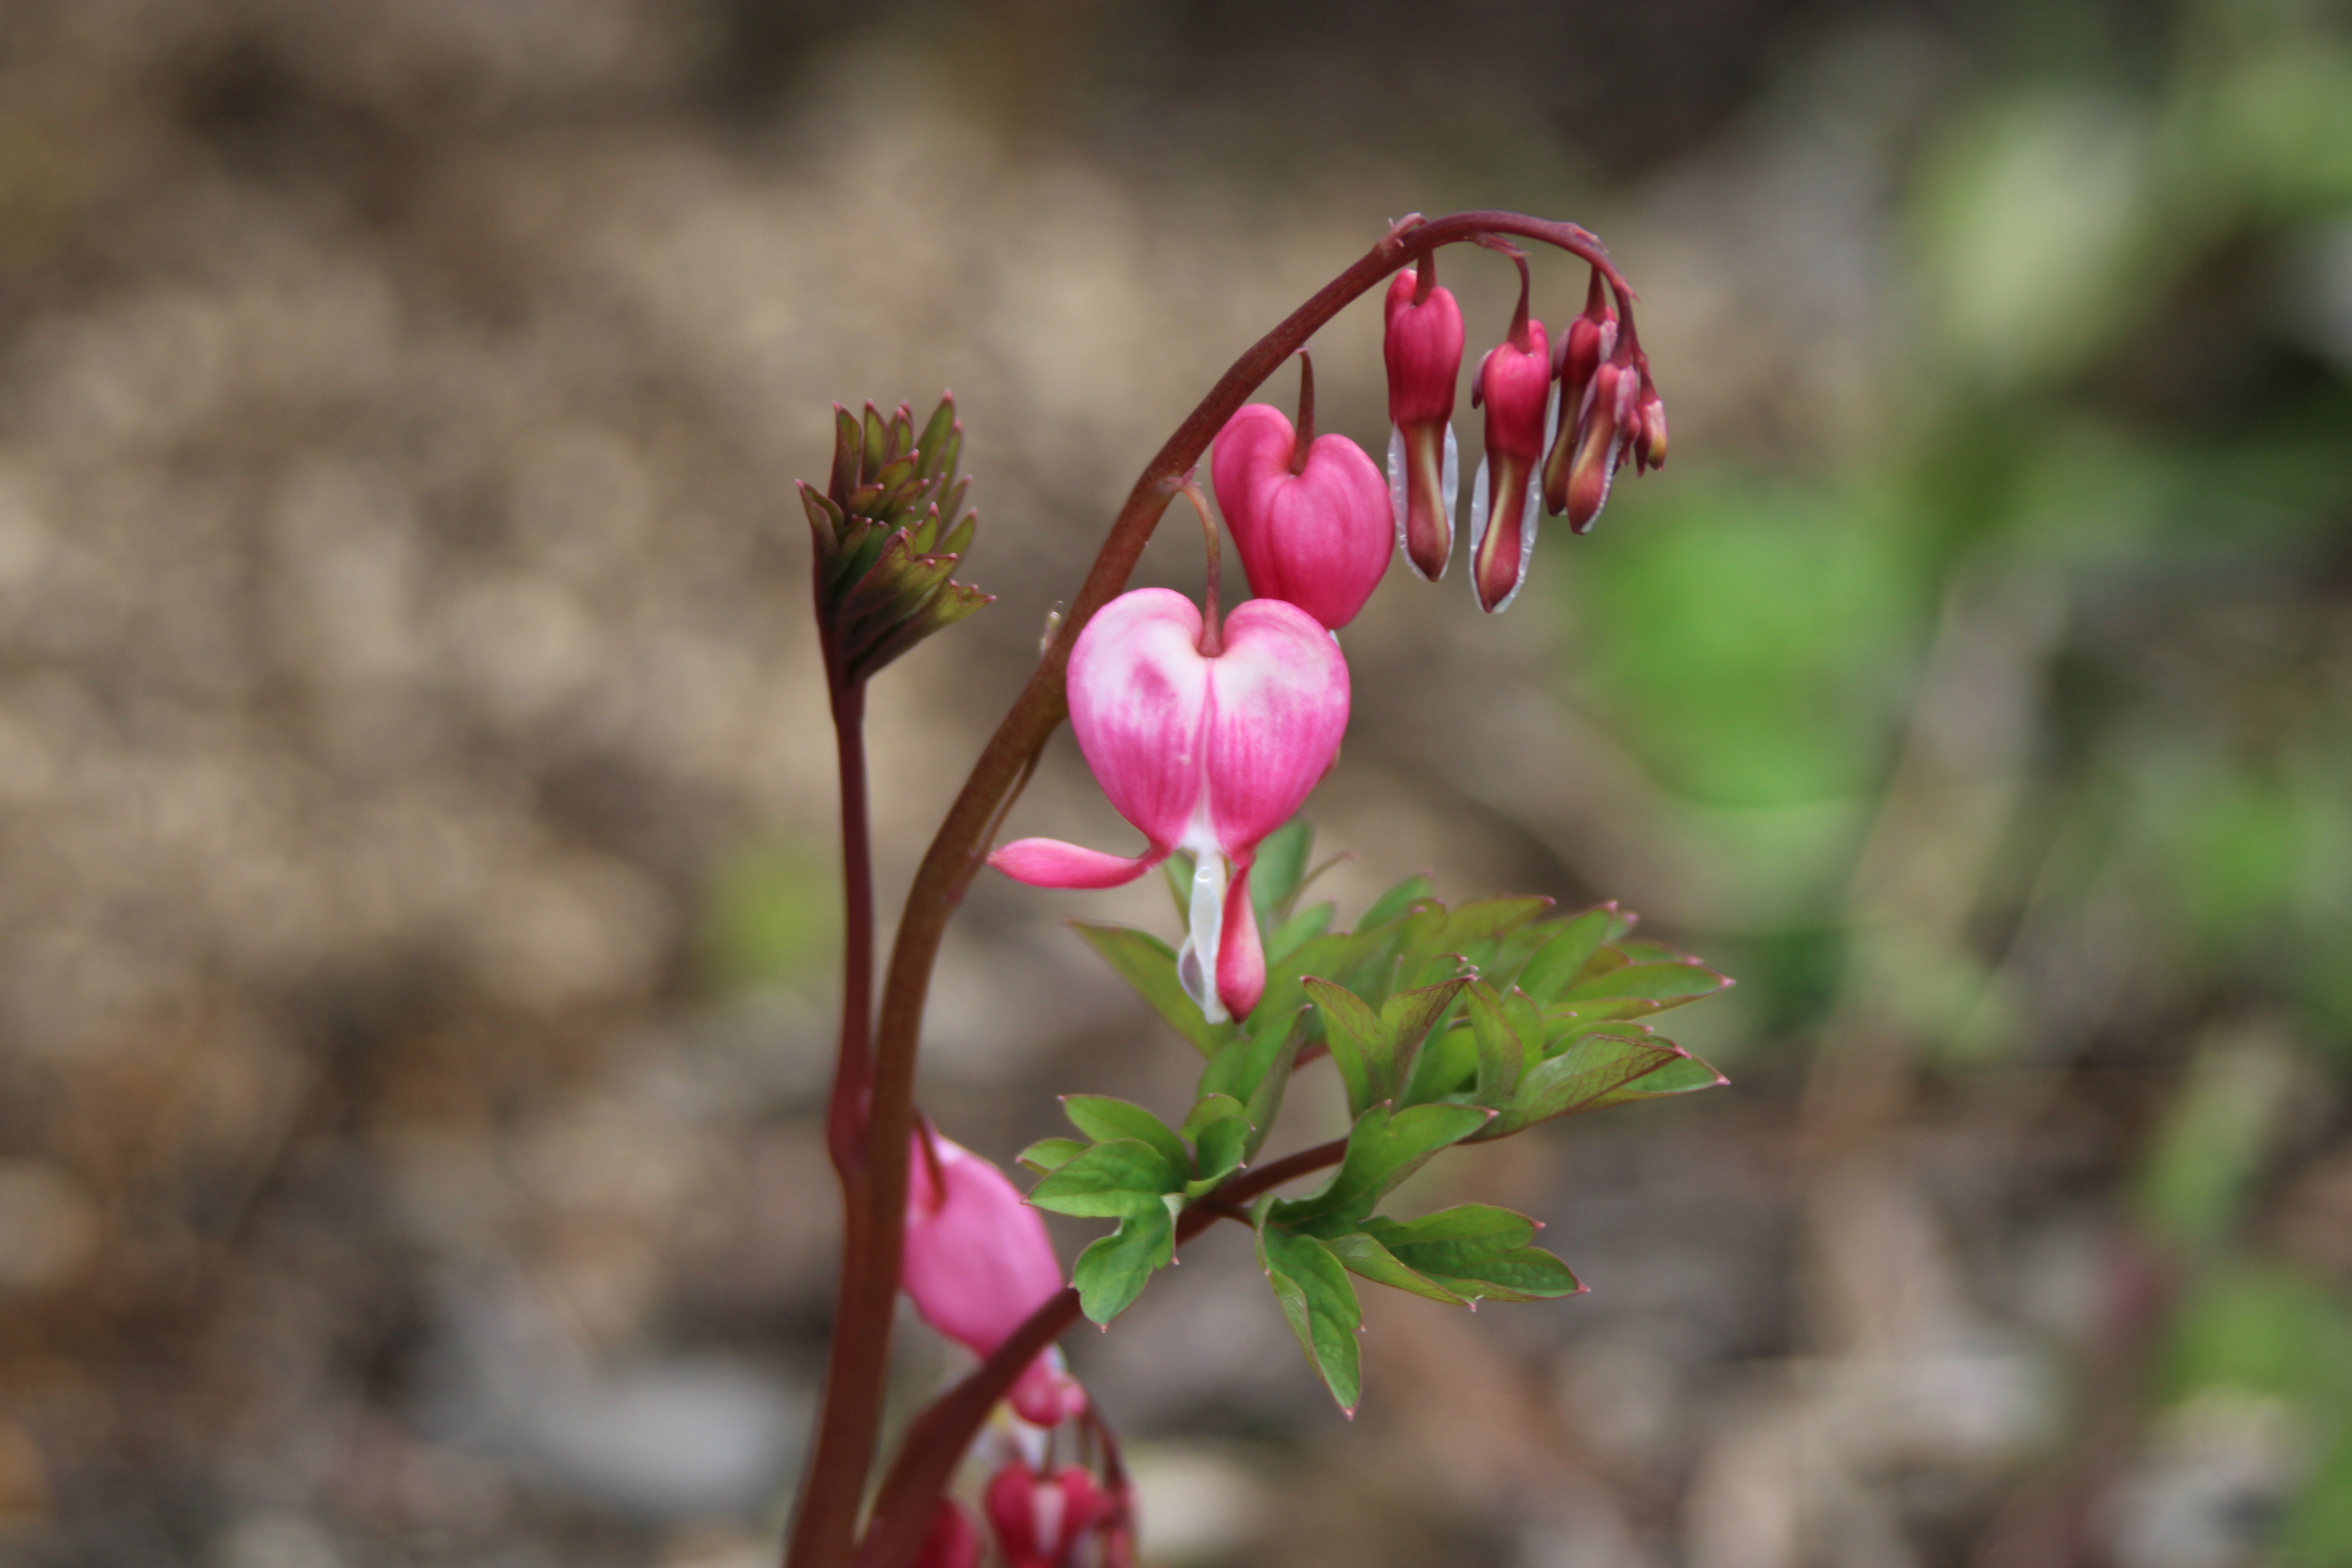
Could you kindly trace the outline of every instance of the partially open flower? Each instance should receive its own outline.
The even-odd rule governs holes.
[[[1458,470],[1457,451],[1450,423],[1465,340],[1462,313],[1450,291],[1434,284],[1433,258],[1399,271],[1386,293],[1383,354],[1388,373],[1392,432],[1388,457],[1388,475],[1398,540],[1410,565],[1423,579],[1433,581],[1443,574],[1450,556]]]
[[[1265,989],[1265,961],[1246,881],[1259,842],[1291,817],[1336,758],[1349,709],[1348,668],[1333,637],[1306,612],[1284,601],[1261,597],[1236,607],[1204,653],[1202,616],[1188,598],[1167,589],[1145,588],[1121,595],[1092,617],[1072,649],[1066,684],[1071,723],[1080,749],[1114,807],[1148,839],[1143,854],[1125,858],[1055,840],[1030,838],[1003,846],[989,863],[1033,886],[1099,889],[1131,881],[1181,847],[1196,857],[1189,926],[1178,969],[1189,991],[1212,1022],[1247,1015]]]
[[[1295,431],[1290,420],[1269,405],[1249,404],[1235,412],[1213,443],[1212,479],[1254,595],[1295,604],[1331,631],[1351,621],[1382,577],[1390,561],[1393,528],[1386,483],[1367,453],[1343,435]],[[1302,426],[1312,416],[1303,405]]]
[[[1086,1468],[1067,1465],[1050,1476],[1041,1475],[1025,1462],[1016,1461],[997,1471],[984,1492],[983,1508],[1009,1568],[1076,1568],[1081,1550],[1106,1513],[1108,1500]]]
[[[983,1357],[992,1353],[1035,1310],[1064,1289],[1064,1277],[1041,1216],[997,1166],[925,1128],[914,1141],[901,1279],[902,1287],[929,1326]],[[1008,1397],[1018,1415],[1034,1425],[1051,1426],[1083,1412],[1085,1393],[1065,1369],[1058,1350],[1049,1346],[1026,1370]]]

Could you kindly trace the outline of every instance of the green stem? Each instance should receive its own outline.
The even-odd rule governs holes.
[[[1121,592],[1171,498],[1228,419],[1263,382],[1338,312],[1395,270],[1439,247],[1483,234],[1511,234],[1553,245],[1588,261],[1620,289],[1625,285],[1597,239],[1580,226],[1493,210],[1402,224],[1242,355],[1160,448],[1131,490],[1058,631],[977,762],[929,846],[909,889],[883,985],[862,1174],[864,1203],[852,1203],[831,1357],[815,1443],[785,1562],[787,1568],[848,1568],[858,1508],[873,1458],[902,1253],[916,1058],[930,974],[947,923],[984,858],[992,825],[1066,712],[1065,678],[1070,649],[1094,613]]]

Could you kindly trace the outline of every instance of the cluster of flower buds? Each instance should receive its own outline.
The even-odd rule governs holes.
[[[989,863],[1029,886],[1097,889],[1128,883],[1182,848],[1195,857],[1187,938],[1179,955],[1179,972],[1188,991],[1212,1023],[1246,1016],[1265,990],[1265,957],[1247,883],[1258,844],[1290,818],[1334,763],[1347,723],[1350,694],[1348,667],[1327,626],[1306,611],[1279,598],[1255,598],[1220,619],[1171,589],[1147,588],[1123,594],[1093,616],[1071,650],[1066,687],[1071,725],[1082,752],[1112,805],[1149,842],[1143,854],[1127,858],[1043,837],[1019,840],[996,849]]]
[[[1558,428],[1543,470],[1543,495],[1548,512],[1566,516],[1574,532],[1587,532],[1605,503],[1615,470],[1630,455],[1642,473],[1664,465],[1669,437],[1663,405],[1628,318],[1622,323],[1597,269],[1591,279],[1585,308],[1560,339],[1554,373],[1559,384]]]
[[[1472,402],[1486,408],[1485,455],[1471,500],[1473,586],[1483,607],[1491,613],[1506,608],[1523,584],[1533,554],[1537,500],[1579,532],[1588,531],[1604,502],[1614,469],[1630,456],[1643,470],[1664,464],[1667,441],[1664,412],[1623,302],[1594,270],[1585,309],[1553,344],[1541,321],[1529,315],[1527,266],[1515,249],[1496,244],[1520,264],[1522,289],[1507,336],[1482,359],[1474,378]],[[1465,340],[1460,311],[1449,291],[1435,286],[1430,259],[1399,271],[1387,291],[1385,343],[1392,426],[1389,473],[1396,535],[1411,566],[1426,580],[1442,576],[1450,558],[1458,458],[1450,423]],[[1554,381],[1559,385],[1549,453],[1545,455],[1547,395]]]

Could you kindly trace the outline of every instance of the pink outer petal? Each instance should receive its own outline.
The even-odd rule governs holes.
[[[1289,420],[1271,405],[1251,404],[1237,411],[1217,439],[1212,459],[1213,480],[1253,593],[1297,605],[1334,631],[1353,619],[1383,575],[1390,559],[1394,527],[1385,476],[1360,447],[1343,436],[1329,433],[1311,442],[1301,472],[1290,473],[1297,440]]]
[[[1265,489],[1271,587],[1261,584],[1254,569],[1251,583],[1261,595],[1296,604],[1328,629],[1337,630],[1353,619],[1384,575],[1393,550],[1394,526],[1386,477],[1360,447],[1344,436],[1328,434],[1312,443],[1302,473],[1275,478]]]
[[[901,1285],[924,1320],[943,1335],[985,1357],[996,1348],[1041,1304],[1063,1289],[1063,1276],[1042,1218],[996,1166],[944,1139],[937,1139],[940,1177],[935,1184],[919,1135],[913,1161]]]
[[[1504,456],[1515,459],[1523,472],[1542,459],[1545,415],[1550,383],[1549,351],[1546,331],[1540,321],[1529,320],[1530,349],[1523,354],[1507,342],[1493,350],[1482,363],[1478,379],[1486,409],[1486,444],[1490,464]]]
[[[1219,952],[1216,980],[1219,998],[1234,1019],[1246,1018],[1261,998],[1265,986],[1266,972],[1265,957],[1248,883],[1250,867],[1244,865],[1227,889]]]
[[[1415,268],[1401,269],[1390,286],[1384,302],[1384,360],[1389,374],[1391,422],[1408,426],[1417,423],[1444,423],[1452,414],[1465,339],[1462,315],[1452,293],[1440,285],[1417,307],[1412,298],[1418,283]]]
[[[1139,857],[1121,857],[1049,838],[1033,837],[1003,846],[990,855],[987,863],[1017,880],[1036,887],[1096,889],[1125,885],[1167,858],[1168,849],[1157,847]]]
[[[1296,447],[1296,433],[1290,419],[1278,409],[1265,404],[1249,404],[1237,410],[1213,441],[1210,471],[1217,500],[1246,563],[1251,537],[1263,537],[1263,530],[1254,527],[1261,519],[1262,508],[1253,500],[1256,484],[1277,474],[1286,475]]]
[[[1349,671],[1334,638],[1304,611],[1276,599],[1258,599],[1244,604],[1226,617],[1223,651],[1213,665],[1213,700],[1205,729],[1211,825],[1218,845],[1244,863],[1258,842],[1291,817],[1333,763],[1347,723],[1349,698]]]
[[[1122,595],[1103,607],[1084,628],[1072,650],[1066,686],[1073,731],[1094,773],[1115,808],[1150,840],[1159,855],[1180,839],[1198,804],[1202,787],[1201,731],[1209,692],[1208,661],[1199,652],[1202,616],[1191,600],[1167,588],[1145,588]]]

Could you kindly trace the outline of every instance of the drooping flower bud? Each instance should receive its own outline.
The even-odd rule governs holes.
[[[924,1127],[913,1143],[901,1285],[925,1321],[936,1331],[983,1357],[992,1353],[1037,1308],[1062,1289],[1065,1280],[1042,1218],[998,1167]],[[1009,1397],[1017,1413],[1034,1425],[1052,1426],[1084,1411],[1085,1393],[1066,1371],[1057,1348],[1049,1347],[1025,1370]]]
[[[1665,465],[1668,447],[1666,418],[1661,397],[1644,375],[1636,415],[1638,432],[1634,439],[1633,449],[1639,471],[1644,473]]]
[[[1606,501],[1613,476],[1635,431],[1641,377],[1633,366],[1612,360],[1600,366],[1594,376],[1583,426],[1568,475],[1566,515],[1572,530],[1580,534],[1589,531]],[[1664,437],[1661,415],[1660,440]]]
[[[982,1545],[978,1531],[961,1506],[950,1499],[941,1499],[930,1531],[915,1561],[915,1568],[979,1568]]]
[[[1066,689],[1072,728],[1083,754],[1114,807],[1149,840],[1145,853],[1129,858],[1051,839],[1025,838],[998,848],[989,864],[1032,886],[1100,889],[1129,882],[1181,847],[1196,856],[1188,937],[1179,955],[1179,975],[1211,1022],[1245,1016],[1265,990],[1265,960],[1246,881],[1259,842],[1290,818],[1335,760],[1349,709],[1349,675],[1334,638],[1305,611],[1280,599],[1258,598],[1226,616],[1218,652],[1202,653],[1203,617],[1189,599],[1168,589],[1148,588],[1123,594],[1093,616],[1071,650]]]
[[[1356,443],[1340,434],[1312,435],[1311,370],[1303,373],[1300,427],[1270,405],[1252,404],[1239,408],[1215,439],[1211,464],[1213,482],[1254,595],[1295,605],[1334,632],[1352,620],[1377,585],[1389,563],[1393,527],[1387,488],[1376,465]]]
[[[1388,478],[1398,541],[1411,567],[1424,579],[1433,581],[1443,574],[1450,556],[1459,460],[1450,421],[1465,340],[1461,311],[1450,291],[1433,283],[1433,258],[1397,273],[1386,294],[1384,354],[1388,374],[1392,430],[1388,457]]]
[[[1547,513],[1559,516],[1567,510],[1568,475],[1587,408],[1587,398],[1599,366],[1612,354],[1619,331],[1616,314],[1597,269],[1591,275],[1585,309],[1569,325],[1559,339],[1557,375],[1559,384],[1556,434],[1544,467],[1542,487]]]
[[[1067,1465],[1050,1477],[1041,1475],[1024,1461],[1014,1461],[997,1472],[984,1491],[983,1509],[1009,1568],[1076,1568],[1081,1549],[1106,1512],[1107,1500],[1086,1468]]]
[[[1474,585],[1482,607],[1493,614],[1506,607],[1525,580],[1535,542],[1538,468],[1544,454],[1545,416],[1551,374],[1548,338],[1542,321],[1526,317],[1524,294],[1511,337],[1489,352],[1478,367],[1472,401],[1486,407],[1485,454],[1472,490],[1471,526]]]

